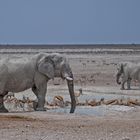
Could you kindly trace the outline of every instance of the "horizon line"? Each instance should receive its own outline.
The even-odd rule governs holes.
[[[57,46],[62,45],[62,46],[66,45],[66,46],[81,45],[82,46],[87,45],[91,46],[89,45],[135,45],[133,46],[137,45],[140,45],[140,43],[94,43],[96,44],[92,43],[83,43],[85,44],[81,43],[82,44],[78,43],[64,43],[58,44],[60,43],[55,44],[57,43],[52,44],[52,43],[49,44],[45,43],[47,44],[43,43],[34,43],[36,44],[32,43],[14,43],[16,44],[10,43],[2,43],[4,44],[0,44],[1,47],[2,45],[5,46],[12,46],[25,45],[25,46],[28,45],[34,45],[34,46],[38,45],[42,45]]]

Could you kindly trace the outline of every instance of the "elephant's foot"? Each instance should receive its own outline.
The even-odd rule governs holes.
[[[7,113],[8,111],[2,104],[0,108],[0,113]]]
[[[126,89],[121,87],[121,88],[119,89],[124,90]]]
[[[122,85],[120,89],[123,90],[125,90],[124,85]]]
[[[129,84],[127,86],[127,90],[131,90],[131,88]]]
[[[35,111],[46,111],[46,108],[42,107],[38,107],[38,102],[34,101],[33,103],[33,107]]]
[[[38,107],[34,110],[39,111],[46,111],[46,108]]]

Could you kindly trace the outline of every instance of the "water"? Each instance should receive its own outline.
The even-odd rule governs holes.
[[[128,111],[134,109],[134,107],[125,106],[115,105],[102,105],[98,106],[93,106],[95,107],[89,106],[77,106],[75,112],[76,114],[83,115],[88,115],[103,116],[112,111]],[[91,91],[84,91],[84,94],[79,97],[78,98],[79,102],[85,103],[86,100],[90,101],[94,99],[96,99],[96,101],[98,101],[102,98],[106,99],[104,100],[106,101],[112,99],[124,99],[122,98],[127,99],[127,98],[136,99],[134,98],[140,99],[140,97],[139,96],[125,95],[118,94],[112,93],[113,94],[103,93],[98,93]],[[69,106],[65,108],[57,108],[48,110],[48,112],[63,113],[69,113],[70,111],[70,106]],[[70,97],[68,93],[67,94],[63,95],[64,101],[70,101]],[[47,98],[50,102],[52,101],[54,96],[48,96]],[[67,92],[66,90],[65,92]]]
[[[111,105],[105,106],[107,105],[100,105],[102,106],[97,106],[93,107],[89,106],[77,106],[75,112],[75,114],[84,115],[89,115],[100,116],[104,116],[111,112],[126,112],[131,111],[137,109],[134,107],[125,106],[117,105]],[[64,113],[68,114],[70,110],[70,107],[65,107],[67,108],[60,108],[47,110],[47,112],[63,113]]]
[[[106,112],[105,113],[106,107],[107,106],[98,106],[94,107],[86,106],[77,106],[75,112],[75,114],[84,115],[93,115],[100,116],[104,116]],[[64,113],[68,114],[70,111],[70,107],[65,107],[67,108],[59,108],[47,110],[47,112]]]

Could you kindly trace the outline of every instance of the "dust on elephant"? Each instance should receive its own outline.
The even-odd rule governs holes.
[[[70,113],[73,113],[75,110],[76,104],[74,92],[73,75],[70,67],[68,62],[65,57],[60,54],[54,53],[50,54],[44,53],[39,53],[37,54],[28,58],[16,58],[18,59],[10,58],[0,60],[0,112],[8,112],[6,108],[4,107],[3,98],[9,92],[15,92],[15,93],[23,91],[27,89],[32,88],[32,90],[37,97],[38,101],[37,105],[35,109],[35,110],[40,111],[45,111],[44,105],[45,103],[45,99],[47,88],[47,82],[55,77],[60,77],[64,79],[66,79],[71,99],[71,108]]]
[[[121,84],[121,88],[122,90],[126,88],[124,88],[125,83],[127,83],[127,88],[129,91],[130,87],[132,78],[134,80],[140,81],[140,63],[135,64],[137,63],[125,62],[124,63],[120,63],[118,66],[118,71],[116,77],[116,82],[119,84]],[[121,82],[120,80],[121,77]]]

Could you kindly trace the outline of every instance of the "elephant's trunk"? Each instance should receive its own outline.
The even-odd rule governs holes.
[[[74,91],[74,84],[72,78],[66,78],[69,91],[71,100],[71,108],[70,113],[74,113],[76,107],[76,103]]]
[[[119,82],[121,74],[122,73],[117,73],[116,78],[116,80],[117,84],[121,84],[120,80]]]

